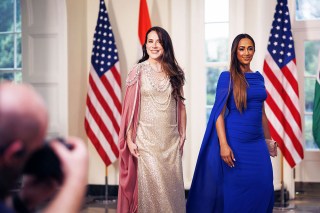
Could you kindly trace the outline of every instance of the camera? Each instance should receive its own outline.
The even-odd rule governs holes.
[[[68,149],[72,149],[69,143],[68,145],[63,138],[55,138],[55,139],[44,141],[44,145],[33,153],[29,158],[26,163],[23,170],[22,187],[20,193],[14,194],[12,203],[14,208],[17,213],[24,213],[35,212],[38,208],[38,210],[45,206],[55,194],[63,182],[63,172],[61,168],[61,164],[59,158],[49,144],[53,141],[57,141],[64,145]],[[43,195],[34,195],[40,193],[42,193],[46,191]]]
[[[37,150],[31,155],[27,161],[23,170],[23,174],[26,175],[31,175],[35,177],[39,180],[45,180],[49,178],[56,180],[60,185],[63,181],[63,173],[61,169],[60,161],[58,157],[49,145],[53,140],[58,141],[62,144],[66,146],[67,149],[71,149],[70,144],[67,144],[63,138],[56,138],[49,141],[48,140],[44,142],[44,146]]]

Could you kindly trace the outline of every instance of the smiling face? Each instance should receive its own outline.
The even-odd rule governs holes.
[[[237,58],[239,62],[242,66],[245,66],[250,65],[250,61],[251,62],[255,51],[253,42],[248,38],[244,38],[240,40],[237,49]]]
[[[148,35],[147,37],[146,46],[147,54],[149,55],[149,59],[153,60],[158,61],[160,60],[162,55],[163,55],[163,48],[160,42],[158,35],[155,31],[151,31]]]

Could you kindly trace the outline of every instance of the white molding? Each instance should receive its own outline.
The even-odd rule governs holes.
[[[50,115],[48,135],[53,136],[67,136],[68,132],[68,86],[67,33],[67,23],[66,4],[65,0],[27,0],[21,1],[22,33],[22,49],[23,81],[32,84],[39,92],[47,102],[47,106],[49,110]]]

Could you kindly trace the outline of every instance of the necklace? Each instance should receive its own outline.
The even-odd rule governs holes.
[[[155,91],[149,90],[147,91],[147,95],[150,97],[152,105],[158,110],[163,111],[167,110],[171,103],[172,99],[172,93],[170,85],[171,85],[169,77],[166,75],[161,79],[156,75],[155,71],[151,66],[150,62],[144,65],[144,71],[146,75],[146,79],[149,83],[151,87],[155,89]],[[160,100],[156,94],[156,93],[160,93],[159,92],[163,94]],[[170,90],[166,92],[165,93],[166,90]]]
[[[157,65],[158,64],[152,64],[152,63],[148,61],[151,68],[155,73],[162,73],[163,71],[161,64],[160,66],[161,68],[160,67],[160,72]],[[154,77],[153,78],[160,83],[160,82],[164,82],[163,81],[168,79],[168,76],[165,74],[164,76],[154,75]]]
[[[157,77],[154,73],[152,68],[150,64],[145,68],[148,68],[144,71],[146,71],[146,75],[149,81],[153,88],[155,88],[158,92],[162,92],[166,90],[170,85],[170,81],[168,76],[167,75],[162,78]]]
[[[152,69],[157,73],[162,73],[163,72],[162,65],[161,67],[159,72],[159,70],[157,66],[156,65],[156,70]]]
[[[149,61],[148,60],[150,67],[151,65],[152,70],[157,73],[162,73],[163,71],[163,69],[160,63],[159,62],[153,63]],[[158,67],[159,67],[159,66],[156,64],[160,64],[160,70]]]

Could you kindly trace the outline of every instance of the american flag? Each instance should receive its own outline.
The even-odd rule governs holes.
[[[86,104],[85,127],[87,135],[90,140],[93,144],[102,159],[107,166],[116,161],[119,155],[118,144],[118,136],[120,127],[121,109],[121,76],[119,70],[118,52],[116,46],[115,41],[104,0],[100,0],[100,5],[98,18],[93,40],[93,46],[91,60],[91,65],[89,77],[89,85]]]
[[[299,90],[297,78],[297,71],[295,54],[294,49],[294,43],[291,30],[289,11],[287,5],[287,0],[278,0],[277,3],[273,22],[266,55],[263,68],[268,96],[266,103],[265,108],[269,123],[269,126],[272,138],[277,141],[280,149],[284,157],[292,168],[303,159],[304,155],[302,140],[302,133],[300,109],[299,96]]]

